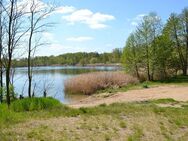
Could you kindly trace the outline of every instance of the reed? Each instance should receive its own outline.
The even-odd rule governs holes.
[[[101,90],[112,87],[119,87],[126,86],[129,84],[135,84],[139,82],[138,79],[134,77],[123,72],[91,72],[93,73],[82,74],[69,79],[65,81],[65,92],[73,94],[84,94],[89,95],[94,93],[99,90]]]

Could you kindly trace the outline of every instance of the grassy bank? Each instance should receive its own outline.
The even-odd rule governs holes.
[[[186,141],[188,138],[188,102],[178,102],[171,99],[164,99],[162,100],[149,101],[137,103],[115,103],[108,106],[104,104],[96,107],[90,108],[86,108],[74,109],[60,104],[60,105],[51,106],[50,108],[40,109],[42,110],[37,109],[30,111],[23,111],[17,112],[13,109],[8,110],[5,105],[0,105],[0,139],[5,141],[8,140],[73,140],[99,140],[103,141],[112,140],[123,140],[134,141],[141,140],[145,141],[158,140],[179,140]]]
[[[165,85],[171,85],[184,86],[188,86],[188,76],[178,76],[170,78],[169,78],[165,80],[157,81],[147,81],[139,83],[133,84],[129,84],[125,86],[119,87],[107,88],[102,90],[98,90],[97,93],[98,94],[105,93],[109,93],[109,95],[110,95],[117,92],[125,92],[129,90],[142,89],[144,89],[154,87]]]
[[[76,94],[84,94],[89,95],[101,90],[109,88],[117,88],[130,85],[133,84],[137,84],[139,81],[135,78],[123,72],[91,72],[93,73],[83,74],[79,75],[70,79],[65,82],[65,90],[67,93]]]
[[[0,139],[4,141],[13,140],[24,140],[28,141],[37,140],[43,140],[47,141],[58,140],[68,141],[87,140],[96,140],[105,141],[114,140],[112,141],[121,140],[136,141],[167,140],[188,141],[188,102],[181,102],[170,99],[162,99],[150,101],[127,103],[115,103],[110,105],[102,104],[96,107],[74,109],[64,105],[57,101],[51,98],[34,98],[32,99],[24,99],[13,102],[9,110],[5,104],[0,104]],[[188,77],[180,76],[163,81],[147,82],[128,85],[125,87],[102,90],[110,93],[121,91],[126,91],[132,89],[139,89],[148,88],[161,85],[188,85]]]

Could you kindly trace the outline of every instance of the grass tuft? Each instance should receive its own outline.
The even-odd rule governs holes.
[[[60,106],[61,104],[58,100],[51,98],[25,98],[25,99],[14,101],[11,105],[11,109],[16,112],[31,111],[36,111],[41,110],[48,109]]]

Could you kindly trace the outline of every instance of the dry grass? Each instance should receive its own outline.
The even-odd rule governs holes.
[[[18,141],[16,140],[25,141],[92,141],[158,141],[188,141],[188,103],[175,101],[171,99],[162,99],[160,100],[135,103],[116,103],[109,105],[101,105],[97,107],[87,108],[74,109],[68,108],[67,109],[55,108],[49,111],[44,110],[40,111],[31,112],[27,112],[17,113],[24,116],[25,121],[21,121],[18,123],[10,124],[9,127],[4,128],[0,128],[0,140],[5,141]],[[171,104],[175,102],[181,104],[187,104],[182,107],[177,108],[175,107],[159,107],[156,105],[164,103]],[[49,114],[53,114],[53,116],[48,116]],[[7,122],[10,117],[7,117]]]
[[[135,84],[139,82],[138,79],[122,72],[92,72],[94,73],[82,74],[67,80],[65,83],[65,91],[69,93],[76,94],[84,94],[89,95],[94,93],[99,90],[112,87],[119,87],[126,86],[129,84]]]

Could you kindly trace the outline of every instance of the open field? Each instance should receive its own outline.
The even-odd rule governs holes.
[[[94,140],[107,141],[111,140],[115,141],[119,140],[120,141],[137,141],[141,140],[142,141],[175,140],[188,141],[188,102],[178,102],[171,99],[165,99],[163,100],[159,100],[147,102],[131,103],[115,103],[108,106],[104,104],[99,105],[101,106],[90,108],[84,108],[74,109],[62,106],[58,108],[48,110],[44,110],[27,112],[16,113],[6,118],[5,123],[1,124],[0,131],[0,139],[4,141],[12,140],[10,141],[18,140],[27,141],[38,140],[53,141],[51,140],[72,141],[82,140],[85,141]],[[9,126],[5,125],[8,124]]]

